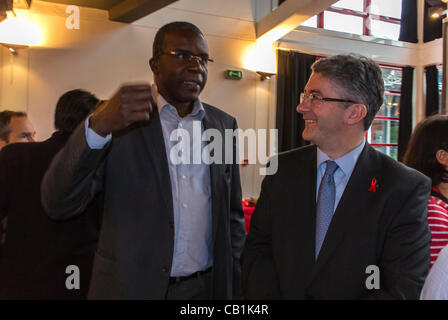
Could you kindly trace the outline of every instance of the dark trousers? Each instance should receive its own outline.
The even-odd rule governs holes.
[[[166,296],[166,300],[205,300],[210,299],[211,295],[211,288],[212,272],[208,272],[208,273],[182,281],[175,283],[169,285]]]

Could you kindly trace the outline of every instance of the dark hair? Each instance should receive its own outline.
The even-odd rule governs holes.
[[[78,125],[81,122],[94,110],[100,100],[91,93],[80,89],[65,92],[59,99],[56,106],[54,124],[56,129],[62,132],[72,132]]]
[[[203,36],[203,34],[198,27],[191,23],[183,21],[172,22],[167,24],[163,26],[157,31],[153,44],[153,57],[157,57],[163,53],[163,49],[165,35],[170,33],[177,34],[175,33],[191,34],[195,34]]]
[[[448,173],[443,166],[437,161],[436,156],[437,151],[441,149],[448,152],[448,115],[433,115],[422,121],[416,126],[412,135],[405,154],[403,160],[406,165],[415,169],[421,172],[432,179],[433,186],[448,182]]]
[[[371,125],[376,114],[380,108],[383,102],[384,87],[381,69],[374,61],[366,57],[351,54],[347,55],[338,55],[317,60],[311,67],[313,72],[320,73],[327,78],[336,86],[342,90],[343,99],[353,100],[366,105],[367,113],[364,122],[364,129],[367,130]]]
[[[10,134],[11,133],[11,129],[9,125],[12,117],[27,117],[27,114],[24,112],[18,111],[20,112],[14,111],[6,110],[1,112],[0,113],[0,139],[8,143]]]

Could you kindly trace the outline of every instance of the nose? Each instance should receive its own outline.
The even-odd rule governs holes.
[[[201,62],[201,58],[198,56],[193,56],[189,59],[188,64],[188,69],[194,72],[203,72],[207,69],[205,65]]]
[[[308,99],[304,99],[303,101],[298,104],[296,110],[298,113],[302,113],[302,114],[310,110],[310,104]]]
[[[193,55],[191,56],[189,61],[191,62],[192,60],[196,61],[200,66],[202,63],[201,57],[194,55]]]

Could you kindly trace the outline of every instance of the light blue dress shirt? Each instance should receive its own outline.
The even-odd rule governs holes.
[[[334,174],[335,188],[336,186],[335,204],[333,210],[333,214],[336,209],[353,171],[357,161],[364,147],[366,142],[365,137],[361,144],[350,152],[339,158],[335,160],[331,159],[328,155],[318,148],[317,149],[317,161],[316,190],[316,202],[321,181],[326,169],[326,160],[332,160],[337,163],[338,167]]]
[[[212,237],[211,181],[210,174],[210,167],[201,160],[198,165],[197,156],[208,143],[200,141],[203,131],[202,121],[205,111],[201,102],[197,99],[191,113],[183,118],[179,116],[176,108],[168,103],[160,94],[156,94],[156,98],[165,144],[172,190],[174,222],[174,251],[171,272],[171,276],[186,276],[198,271],[205,270],[213,264]],[[88,118],[85,123],[87,144],[93,149],[102,149],[111,138],[111,134],[104,138],[100,136],[88,127]],[[193,135],[194,125],[200,134]],[[169,138],[173,132],[174,142]],[[196,159],[192,159],[196,151]],[[176,135],[177,131],[183,135]],[[193,137],[200,140],[193,141]],[[201,148],[198,153],[197,146]],[[183,138],[189,136],[190,139]]]

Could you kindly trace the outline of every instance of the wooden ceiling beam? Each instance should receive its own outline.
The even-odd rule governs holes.
[[[126,0],[117,4],[109,9],[109,19],[113,21],[123,22],[127,23],[131,23],[168,5],[179,0]]]
[[[256,35],[257,39],[264,37],[274,41],[294,29],[303,22],[331,6],[333,4],[337,2],[337,0],[286,0],[273,11],[256,23]]]

